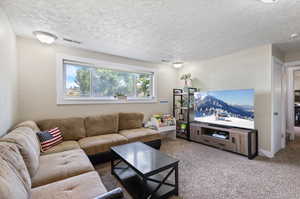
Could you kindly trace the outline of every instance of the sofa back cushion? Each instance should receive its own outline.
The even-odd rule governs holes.
[[[11,164],[0,157],[0,198],[3,199],[26,199],[30,198],[30,193],[27,189],[17,171]]]
[[[22,127],[26,127],[30,128],[35,132],[39,132],[40,130],[35,121],[27,120],[29,121],[25,121],[16,125],[16,126],[9,130],[12,131],[17,128]]]
[[[82,118],[67,118],[65,119],[50,119],[38,121],[37,123],[41,131],[45,131],[58,127],[60,130],[63,136],[63,140],[67,141],[70,140],[78,140],[82,138],[86,137],[86,133],[84,125],[84,119]]]
[[[7,142],[1,141],[0,142],[0,158],[7,163],[7,165],[17,176],[19,180],[27,191],[28,192],[30,192],[31,188],[31,179],[28,171],[22,156],[18,148],[15,144]]]
[[[36,133],[30,128],[26,127],[20,127],[10,132],[2,138],[2,141],[4,141],[16,144],[21,153],[30,175],[32,177],[35,175],[39,167],[40,148],[40,144],[37,137]]]
[[[144,115],[143,113],[119,113],[119,130],[134,129],[143,127],[143,123]]]
[[[85,122],[86,134],[88,137],[93,136],[108,134],[117,133],[118,131],[119,114],[104,114],[102,115],[94,116],[90,116],[86,118],[85,117]]]

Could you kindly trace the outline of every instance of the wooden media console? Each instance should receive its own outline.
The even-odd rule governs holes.
[[[221,149],[240,154],[246,156],[250,159],[252,159],[258,155],[258,135],[257,130],[251,130],[236,128],[221,127],[199,122],[190,122],[190,140],[196,142],[212,146]]]

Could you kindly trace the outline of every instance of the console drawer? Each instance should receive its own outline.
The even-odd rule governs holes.
[[[207,144],[214,146],[218,148],[232,151],[236,152],[236,145],[229,140],[224,140],[208,136],[204,135],[202,137],[202,141]]]
[[[224,149],[234,152],[237,152],[237,149],[236,144],[229,142],[226,144],[226,147]]]
[[[212,136],[202,135],[202,142],[205,142],[203,143],[208,144],[215,147],[219,148],[223,146],[225,144],[222,142],[216,142],[219,141],[215,138],[210,137]]]

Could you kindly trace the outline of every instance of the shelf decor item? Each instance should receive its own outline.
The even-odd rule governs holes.
[[[122,93],[118,92],[117,92],[115,96],[114,97],[119,100],[126,101],[127,100],[127,96]]]
[[[176,121],[174,117],[170,114],[154,114],[156,115],[152,115],[151,119],[147,122],[145,126],[146,128],[150,128],[156,130],[162,134],[165,135],[171,135],[172,138],[176,138],[176,133],[175,135],[176,127]]]
[[[190,120],[193,120],[194,108],[194,93],[197,92],[197,88],[193,88],[187,87],[185,92],[183,89],[173,89],[173,116],[176,120],[176,135],[177,137],[189,140],[190,138]]]

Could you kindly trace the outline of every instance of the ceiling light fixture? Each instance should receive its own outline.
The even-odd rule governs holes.
[[[299,38],[300,37],[299,33],[294,33],[290,35],[290,40],[294,40]]]
[[[173,62],[173,67],[177,69],[181,68],[183,66],[183,62],[175,62],[174,64]]]
[[[261,2],[270,4],[273,3],[277,3],[279,1],[277,0],[260,0]]]
[[[34,31],[33,33],[41,43],[50,44],[52,44],[57,38],[58,37],[53,34],[47,32],[39,31]]]

